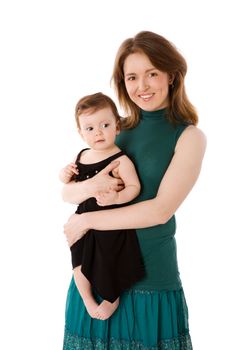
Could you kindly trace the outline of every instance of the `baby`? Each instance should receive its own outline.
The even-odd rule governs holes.
[[[71,246],[72,262],[75,283],[90,316],[102,320],[109,318],[118,307],[120,294],[139,280],[144,277],[144,269],[139,244],[135,230],[123,230],[105,231],[89,230],[83,237]],[[116,158],[120,165],[109,174],[123,180],[124,186],[122,190],[97,193],[92,197],[79,204],[76,213],[114,208],[122,205],[136,198],[140,191],[140,183],[133,163],[119,148],[115,143],[116,136],[120,133],[120,118],[115,104],[109,97],[101,93],[97,93],[80,99],[76,106],[75,115],[79,134],[89,147],[79,151],[76,161],[65,166],[60,172],[60,179],[64,184],[73,181],[84,181],[96,175]],[[100,303],[96,302],[95,293],[102,299]]]

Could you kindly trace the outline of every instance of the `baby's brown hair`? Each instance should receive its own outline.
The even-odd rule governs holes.
[[[121,118],[119,114],[116,106],[112,99],[108,96],[100,92],[97,93],[89,95],[83,97],[77,102],[75,110],[75,117],[78,128],[80,128],[79,119],[80,115],[84,114],[88,114],[95,113],[95,112],[108,107],[112,110],[112,112],[116,119],[116,123],[120,125],[120,120]]]

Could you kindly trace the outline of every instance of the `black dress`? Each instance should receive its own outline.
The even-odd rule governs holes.
[[[74,268],[81,265],[81,271],[89,281],[94,291],[104,299],[113,302],[118,298],[123,291],[129,288],[135,283],[144,277],[145,273],[140,248],[135,230],[123,230],[101,231],[91,229],[79,240],[71,246],[72,264]],[[74,176],[74,181],[83,181],[94,176],[108,165],[113,160],[123,155],[122,151],[97,163],[89,164],[83,164],[79,162],[81,154],[84,150],[79,153],[76,162],[80,174]],[[79,214],[86,212],[110,209],[122,206],[124,205],[99,206],[96,202],[96,198],[92,197],[81,203],[75,212]]]

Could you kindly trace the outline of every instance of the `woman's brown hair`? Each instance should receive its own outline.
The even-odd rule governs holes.
[[[78,128],[80,128],[79,120],[79,116],[83,114],[88,114],[95,113],[95,112],[108,107],[112,110],[112,112],[116,119],[116,122],[120,124],[120,118],[121,118],[119,114],[116,106],[112,99],[106,95],[100,92],[94,94],[85,96],[83,97],[77,102],[75,110],[75,117]]]
[[[187,70],[187,65],[183,56],[181,55],[173,44],[163,37],[155,33],[148,31],[140,31],[135,37],[126,39],[121,45],[116,55],[112,79],[113,84],[120,104],[127,116],[122,121],[123,128],[131,128],[136,126],[139,121],[139,112],[140,108],[130,99],[125,86],[124,75],[124,63],[127,57],[133,53],[144,53],[155,67],[160,70],[167,73],[174,78],[169,90],[169,104],[167,109],[168,115],[168,119],[173,123],[186,123],[196,125],[198,122],[198,117],[195,108],[188,99],[185,89],[184,80]]]

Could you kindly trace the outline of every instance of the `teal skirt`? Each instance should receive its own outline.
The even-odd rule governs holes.
[[[188,312],[183,289],[171,291],[160,291],[138,290],[132,289],[122,294],[120,298],[120,305],[113,315],[108,319],[104,321],[91,318],[87,312],[72,277],[68,292],[66,306],[66,319],[63,350],[136,350],[191,350],[192,348],[188,325]],[[102,299],[96,296],[99,303]]]

